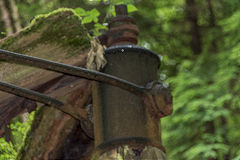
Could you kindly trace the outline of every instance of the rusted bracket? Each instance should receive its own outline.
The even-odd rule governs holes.
[[[146,87],[137,85],[128,81],[119,78],[114,76],[96,71],[74,66],[68,65],[39,58],[25,55],[4,50],[0,49],[0,60],[3,60],[7,62],[11,62],[15,63],[44,69],[70,75],[88,79],[105,83],[115,86],[128,91],[142,98],[145,104],[154,117],[159,118],[166,116],[172,113],[172,97],[170,93],[167,88],[163,86],[160,82],[150,82]],[[59,108],[61,106],[62,102],[56,100],[48,96],[41,94],[37,92],[18,87],[8,84],[2,82],[0,85],[0,90],[14,94],[20,96],[36,101],[49,105],[54,105]]]

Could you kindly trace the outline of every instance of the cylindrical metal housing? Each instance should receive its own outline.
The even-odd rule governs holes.
[[[99,149],[104,149],[113,147],[117,145],[141,145],[139,144],[148,145],[152,145],[161,148],[160,124],[158,120],[150,116],[150,115],[147,111],[141,98],[134,95],[133,94],[119,88],[98,82],[94,82],[93,87],[94,122],[95,146]],[[105,57],[107,60],[107,64],[102,71],[103,72],[129,81],[143,86],[152,81],[157,80],[157,73],[160,66],[160,60],[158,55],[144,48],[133,45],[117,45],[106,49],[105,52]]]

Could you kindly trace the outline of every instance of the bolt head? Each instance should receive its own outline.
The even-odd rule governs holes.
[[[152,104],[148,106],[151,106],[151,111],[153,115],[159,118],[172,114],[173,110],[173,98],[169,89],[160,82],[156,81],[155,81],[148,84],[147,87],[150,91],[152,100],[151,99]]]

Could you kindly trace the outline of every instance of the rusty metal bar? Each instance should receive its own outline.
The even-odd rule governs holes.
[[[51,61],[35,57],[25,55],[1,49],[0,50],[0,60],[4,60],[7,62],[12,62],[33,67],[36,67],[48,70],[66,74],[79,77],[84,78],[91,80],[98,81],[112,85],[128,91],[138,96],[143,96],[145,93],[146,88],[142,86],[140,86],[130,82],[111,75],[92,70],[87,69],[56,62]]]
[[[31,100],[35,101],[51,106],[59,108],[59,107],[63,105],[63,103],[62,102],[55,99],[49,96],[42,94],[38,92],[23,88],[7,83],[3,82],[0,82],[0,90],[6,92],[19,96],[27,98]]]
[[[9,51],[0,49],[0,60],[4,60],[7,62],[11,62],[19,64],[26,65],[33,67],[36,67],[48,70],[66,74],[79,77],[84,78],[91,80],[98,81],[112,85],[128,91],[136,95],[141,97],[144,96],[147,90],[144,86],[137,85],[128,81],[119,78],[111,75],[96,71],[83,68],[69,65],[51,61],[31,56],[29,56]]]

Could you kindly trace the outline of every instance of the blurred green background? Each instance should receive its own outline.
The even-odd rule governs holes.
[[[3,38],[16,32],[27,26],[35,16],[53,11],[55,9],[65,7],[76,9],[76,13],[84,17],[84,25],[96,36],[100,34],[106,27],[107,20],[112,16],[114,10],[113,5],[121,3],[128,4],[130,13],[135,19],[140,29],[139,45],[143,46],[162,55],[162,65],[159,74],[159,79],[171,88],[174,99],[174,113],[170,116],[162,119],[162,129],[163,143],[166,149],[169,160],[240,160],[240,116],[240,73],[240,0],[234,0],[126,0],[122,1],[116,0],[35,0],[0,0],[1,2],[5,2],[5,9],[1,7],[0,18],[0,38]],[[23,142],[24,137],[34,115],[31,115],[29,120],[23,123],[18,119],[13,120],[11,127],[13,138],[7,143],[2,137],[0,140],[0,160],[14,158]],[[10,14],[9,26],[4,18],[5,10]]]

